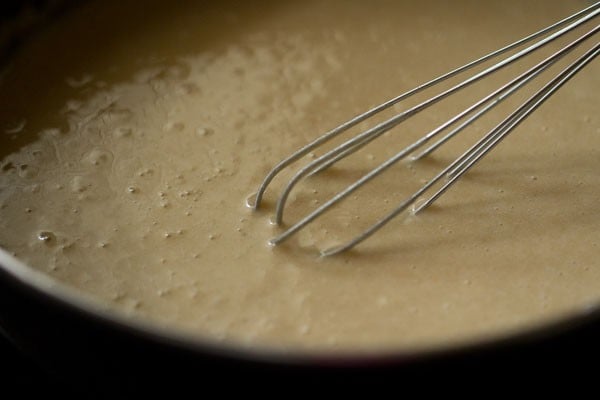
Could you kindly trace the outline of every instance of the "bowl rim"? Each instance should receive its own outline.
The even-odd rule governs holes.
[[[0,247],[0,273],[4,272],[24,290],[52,301],[62,308],[75,313],[79,319],[90,318],[108,328],[175,349],[232,360],[284,366],[345,368],[384,367],[389,365],[408,366],[415,363],[446,359],[451,357],[472,354],[477,354],[487,350],[499,350],[529,345],[576,331],[585,325],[600,322],[600,302],[586,308],[580,308],[573,312],[524,327],[454,342],[410,348],[400,347],[386,347],[376,350],[362,351],[305,349],[292,346],[269,346],[262,344],[245,345],[234,340],[222,341],[203,335],[161,325],[148,319],[127,317],[124,312],[121,312],[98,299],[33,268],[16,258]]]

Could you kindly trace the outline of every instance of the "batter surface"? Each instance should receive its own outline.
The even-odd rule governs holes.
[[[398,165],[281,247],[269,248],[266,241],[281,230],[269,224],[274,200],[286,177],[275,180],[263,211],[252,213],[243,203],[275,163],[312,139],[358,113],[439,74],[585,7],[585,1],[373,1],[332,1],[215,3],[160,2],[108,1],[86,3],[39,34],[20,50],[0,77],[0,246],[26,263],[100,301],[121,314],[215,340],[286,350],[367,351],[432,347],[510,333],[595,306],[600,299],[600,173],[599,62],[595,62],[576,77],[429,210],[418,217],[400,217],[351,252],[321,260],[317,250],[350,238],[396,205],[500,119],[502,114],[493,114],[427,160]],[[490,82],[465,91],[460,101],[439,106],[398,128],[330,171],[306,181],[294,192],[284,218],[287,225],[447,118],[450,113],[490,88]]]

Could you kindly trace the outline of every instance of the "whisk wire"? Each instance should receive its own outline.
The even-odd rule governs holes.
[[[286,203],[292,190],[302,179],[325,169],[363,147],[407,119],[464,88],[509,65],[538,49],[554,41],[600,14],[600,2],[548,27],[415,88],[372,109],[335,128],[302,148],[275,166],[263,181],[254,199],[249,201],[249,205],[255,209],[259,207],[265,191],[274,177],[282,170],[316,148],[357,124],[417,93],[510,50],[548,34],[538,41],[475,74],[450,88],[356,135],[299,169],[284,188],[277,202],[275,222],[281,224]],[[333,255],[349,249],[368,238],[395,217],[413,204],[435,185],[445,178],[443,185],[429,198],[412,209],[415,214],[429,207],[463,175],[487,154],[517,126],[554,93],[598,55],[600,44],[596,44],[593,48],[561,71],[512,113],[434,177],[373,225],[345,244],[322,251],[323,256]],[[275,245],[283,242],[337,203],[402,159],[413,153],[442,132],[462,120],[455,128],[411,159],[417,160],[430,154],[501,102],[516,92],[600,30],[600,25],[565,46],[526,71],[465,109],[402,150],[318,207],[268,243]]]
[[[428,136],[435,136],[439,133],[479,108],[479,110],[437,141],[418,154],[411,157],[411,161],[417,161],[429,155],[474,122],[511,95],[515,93],[524,86],[576,47],[576,46],[595,32],[590,32],[571,43],[560,51],[554,54],[508,83],[502,86],[453,117],[432,131]]]
[[[283,190],[277,203],[275,222],[279,226],[283,221],[284,209],[290,194],[294,187],[304,178],[321,165],[328,162],[337,162],[358,150],[409,118],[455,93],[460,90],[482,79],[492,73],[513,63],[524,56],[557,39],[598,14],[600,10],[596,11],[565,27],[547,37],[493,65],[454,86],[407,110],[359,134],[326,153],[299,170],[290,180]]]
[[[420,189],[400,204],[397,208],[359,235],[344,245],[337,246],[321,251],[321,256],[331,256],[350,249],[371,236],[399,214],[404,211],[431,187],[445,176],[449,178],[443,186],[428,199],[415,208],[412,214],[416,214],[427,208],[452,186],[456,181],[499,143],[525,119],[557,90],[600,53],[600,43],[563,71],[554,79],[540,90],[504,121],[490,132],[475,149],[473,156],[467,156],[458,166],[453,163]],[[454,168],[458,168],[457,172],[451,173]],[[458,161],[464,157],[460,157]]]
[[[250,196],[247,201],[247,206],[255,210],[260,207],[265,191],[274,178],[282,171],[295,162],[311,152],[316,148],[329,141],[358,124],[404,100],[444,81],[475,67],[493,58],[501,55],[518,47],[534,40],[556,29],[600,8],[600,1],[578,12],[540,30],[499,49],[485,55],[464,65],[439,76],[375,107],[362,114],[356,116],[309,143],[298,150],[272,168],[263,180],[255,195]]]
[[[426,201],[421,204],[415,209],[414,214],[416,214],[429,206],[447,190],[452,184],[472,167],[498,144],[524,120],[555,92],[597,56],[600,52],[600,44],[597,44],[558,75],[541,89],[526,102],[495,128],[479,142],[474,146],[473,150],[465,153],[465,157],[460,158],[461,161],[445,174],[450,178],[448,182]]]

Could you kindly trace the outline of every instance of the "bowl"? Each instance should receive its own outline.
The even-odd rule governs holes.
[[[124,318],[109,311],[67,286],[37,271],[0,249],[0,331],[22,351],[36,360],[55,378],[68,384],[109,393],[115,391],[152,393],[158,390],[193,390],[199,383],[214,385],[223,377],[249,388],[259,390],[275,381],[297,386],[298,382],[320,382],[330,385],[375,383],[392,387],[396,384],[413,382],[416,377],[480,376],[491,373],[555,372],[567,366],[594,360],[600,353],[596,338],[600,331],[600,309],[593,307],[584,312],[509,335],[453,346],[435,348],[425,351],[393,351],[383,354],[361,354],[351,355],[282,353],[260,348],[245,348],[233,344],[212,342],[166,328]],[[39,4],[25,1],[3,11],[4,19],[12,21],[4,34],[0,55],[6,64],[20,43],[44,28],[46,24],[77,7],[75,1],[58,1]]]

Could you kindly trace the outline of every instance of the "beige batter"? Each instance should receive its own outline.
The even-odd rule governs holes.
[[[497,112],[424,162],[400,164],[282,246],[272,249],[265,243],[280,230],[269,224],[275,198],[285,179],[277,179],[267,194],[265,210],[254,214],[244,204],[271,166],[303,144],[365,109],[584,7],[585,1],[341,1],[243,2],[213,6],[170,2],[100,1],[84,5],[44,31],[22,48],[0,78],[0,246],[35,268],[90,295],[131,318],[146,320],[214,340],[287,350],[350,351],[402,350],[444,345],[513,332],[595,306],[600,299],[600,119],[599,114],[600,63],[596,61],[576,77],[429,210],[418,217],[399,217],[374,237],[342,256],[320,259],[317,250],[350,238],[402,200],[502,117]],[[293,194],[284,219],[288,224],[440,122],[462,103],[491,87],[486,83],[465,92],[460,101],[438,107],[395,130],[335,168],[300,185]]]

